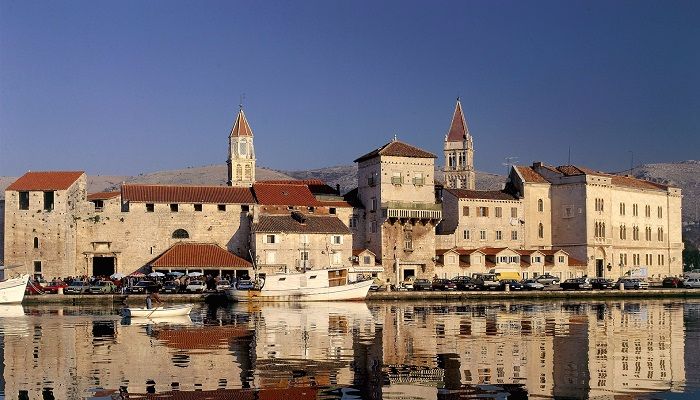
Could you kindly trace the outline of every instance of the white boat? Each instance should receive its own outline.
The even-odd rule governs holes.
[[[353,282],[348,281],[348,270],[344,268],[331,268],[310,270],[303,272],[269,274],[258,279],[253,288],[239,288],[237,284],[226,291],[228,298],[233,301],[331,301],[364,300],[373,282],[372,280]]]
[[[7,279],[0,281],[0,304],[15,303],[20,303],[22,302],[30,275],[24,274],[17,277]],[[10,267],[0,267],[3,270]]]
[[[176,305],[164,307],[157,307],[149,309],[147,308],[136,308],[134,307],[124,308],[123,311],[125,317],[140,318],[147,318],[151,319],[160,318],[182,316],[188,316],[192,308],[192,304],[187,304],[185,305]]]

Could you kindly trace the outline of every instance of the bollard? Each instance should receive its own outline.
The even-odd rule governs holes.
[[[508,292],[510,291],[510,286],[511,285],[507,284],[505,286],[505,291]]]
[[[620,283],[619,286],[619,290],[624,290],[624,283]]]
[[[62,296],[63,292],[63,287],[58,287],[57,292],[57,294],[61,294]]]

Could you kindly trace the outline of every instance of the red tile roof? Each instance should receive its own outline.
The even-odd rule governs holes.
[[[397,140],[394,140],[358,158],[353,162],[359,162],[379,156],[392,156],[418,158],[438,158],[433,154],[416,147]]]
[[[473,199],[496,200],[518,200],[518,198],[509,193],[505,191],[495,191],[477,190],[455,189],[445,189],[460,199]]]
[[[584,261],[579,260],[570,256],[569,256],[568,260],[569,262],[569,266],[579,266],[579,267],[583,266],[583,267],[587,266],[586,262]]]
[[[123,201],[140,202],[167,203],[204,203],[227,204],[255,204],[255,199],[249,187],[245,188],[222,186],[182,186],[160,185],[130,184],[124,184],[122,187],[122,197]]]
[[[297,219],[289,215],[264,215],[259,217],[259,222],[253,224],[253,232],[280,233],[280,232],[289,233],[317,233],[340,234],[351,234],[350,229],[341,221],[336,217],[303,215],[304,222],[302,223]]]
[[[27,172],[6,188],[6,190],[15,191],[29,191],[52,190],[66,190],[78,180],[84,173],[83,171],[38,171],[36,172]]]
[[[531,183],[548,183],[548,181],[541,175],[535,171],[531,167],[525,166],[514,166],[526,182]]]
[[[447,136],[447,140],[451,142],[461,142],[469,136],[469,132],[468,128],[462,109],[460,101],[458,99],[455,109],[450,127]]]
[[[242,109],[240,109],[236,119],[233,126],[231,130],[230,137],[253,136],[252,130],[249,125]]]
[[[253,335],[252,331],[242,327],[241,326],[207,326],[200,328],[183,327],[158,329],[154,333],[155,338],[159,340],[169,347],[184,350],[204,350],[223,349],[228,347],[232,341]]]
[[[178,242],[165,251],[153,261],[150,264],[152,268],[199,268],[203,269],[210,268],[249,268],[252,264],[246,260],[230,252],[215,244],[205,243]]]
[[[88,201],[97,200],[105,200],[114,198],[119,197],[122,193],[114,191],[116,192],[101,192],[93,193],[88,195],[87,198]]]
[[[478,250],[487,255],[496,255],[502,252],[503,251],[509,249],[506,247],[501,248],[489,247],[482,247],[478,249]]]
[[[258,203],[262,205],[300,206],[318,206],[322,205],[314,196],[307,185],[301,184],[274,184],[264,182],[253,184],[253,190]]]
[[[352,252],[353,256],[358,256],[364,252],[368,252],[374,256],[375,255],[371,250],[367,249],[353,249]]]
[[[613,185],[620,186],[635,188],[640,189],[663,190],[667,190],[669,186],[641,179],[625,176],[615,175],[611,175],[611,181]]]

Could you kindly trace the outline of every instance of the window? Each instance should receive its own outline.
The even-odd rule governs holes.
[[[242,205],[241,206],[241,212],[249,212],[250,208],[250,206],[246,204]]]
[[[502,217],[502,208],[500,207],[495,207],[495,217],[500,218]]]
[[[511,240],[518,240],[518,231],[514,230],[512,231],[511,232]]]
[[[511,218],[517,218],[518,216],[518,212],[517,207],[512,207],[511,210]]]
[[[19,191],[19,209],[22,210],[28,210],[29,208],[29,192],[25,191],[21,191],[20,193]]]
[[[658,255],[658,265],[662,266],[666,264],[663,263],[665,263],[665,259],[664,255]]]
[[[559,256],[558,259],[560,264],[566,263],[565,262],[565,256]]]
[[[480,240],[486,240],[486,230],[481,230],[480,233]]]
[[[661,207],[659,206],[657,210],[658,218],[663,218],[663,207]]]
[[[620,215],[624,216],[626,212],[625,205],[625,203],[620,203]]]
[[[350,217],[349,222],[349,227],[352,228],[356,228],[357,226],[357,215],[354,214]]]
[[[573,206],[571,205],[568,205],[564,206],[564,213],[563,218],[572,218],[573,216]]]
[[[371,221],[370,226],[370,232],[372,233],[376,233],[377,231],[377,225],[376,221]]]
[[[367,178],[368,186],[374,186],[376,185],[376,181],[375,176],[374,174],[370,174]]]
[[[404,234],[404,249],[407,250],[413,250],[412,232],[410,231],[405,231]]]
[[[372,197],[371,199],[370,210],[372,212],[376,211],[377,209],[377,201],[376,197]]]
[[[146,212],[154,212],[154,204],[152,203],[146,203]]]
[[[638,241],[639,239],[639,228],[638,226],[634,226],[633,229],[633,240]]]
[[[309,251],[303,250],[299,252],[301,253],[300,254],[301,266],[305,268],[307,268],[309,265]]]
[[[329,210],[329,214],[336,214],[336,208],[334,207],[330,207]]]
[[[541,256],[535,256],[534,258],[533,256],[533,261],[536,263],[540,263],[541,261]]]
[[[477,216],[482,217],[488,217],[488,207],[477,207]]]
[[[226,211],[226,205],[224,204],[218,204],[217,207],[218,211]]]
[[[633,209],[633,216],[638,216],[638,204],[633,204],[632,211]]]
[[[42,261],[33,261],[34,271],[35,274],[42,274]]]
[[[121,212],[129,212],[130,206],[131,205],[127,202],[125,202],[121,204]]]
[[[172,203],[174,204],[170,204],[170,211],[173,212],[178,212],[179,206],[178,208],[178,204]]]
[[[94,205],[95,211],[102,211],[104,207],[104,201],[102,200],[94,200],[92,201]]]
[[[400,172],[393,172],[392,175],[391,179],[391,183],[394,185],[401,185],[403,182],[402,176]]]
[[[371,263],[371,257],[369,256],[363,256],[363,264],[368,265],[372,264]]]
[[[595,211],[600,211],[600,212],[604,211],[604,200],[599,198],[596,198],[595,201]]]
[[[538,199],[538,210],[539,212],[543,212],[544,210],[543,204],[543,200],[542,199]]]
[[[540,238],[544,238],[544,228],[542,223],[539,223],[538,228],[538,237]]]
[[[413,184],[416,186],[420,186],[424,185],[424,181],[423,174],[420,172],[416,172],[414,175],[413,180]]]
[[[54,208],[54,192],[52,191],[47,191],[43,192],[43,201],[44,199],[43,209],[46,211],[52,211]]]
[[[202,204],[193,204],[194,210],[196,212],[201,212],[202,210]]]
[[[619,259],[620,257],[620,265],[622,266],[626,265],[626,255],[624,254],[620,254]]]
[[[242,172],[242,167],[241,165],[237,165],[236,168],[236,173],[235,180],[240,181],[243,179]]]
[[[664,239],[664,234],[662,226],[657,229],[657,240],[659,241],[663,241]]]
[[[652,254],[645,254],[645,265],[650,266],[652,266],[653,263],[653,259]]]
[[[463,233],[463,239],[466,240],[470,240],[470,231],[468,230],[464,230]]]
[[[265,236],[265,243],[268,244],[273,244],[277,243],[277,236],[273,234],[269,234]]]
[[[639,266],[640,264],[640,255],[638,254],[633,254],[633,266]]]
[[[652,228],[650,227],[646,227],[645,230],[645,240],[648,241],[652,241]]]
[[[645,217],[650,218],[651,216],[651,206],[647,205],[645,207]]]
[[[239,144],[239,154],[243,156],[247,155],[247,145],[246,141],[241,141]]]
[[[342,236],[340,235],[333,235],[331,238],[331,243],[335,245],[339,245],[343,243]]]
[[[496,240],[502,240],[502,231],[498,230],[495,232]]]
[[[468,217],[469,215],[469,206],[463,206],[462,211],[462,215]]]
[[[175,239],[187,239],[189,238],[189,234],[186,230],[182,229],[176,229],[172,234],[172,238]]]
[[[38,237],[34,237],[33,242],[33,247],[36,249],[40,248],[39,247],[39,241]]]
[[[625,225],[621,225],[619,231],[619,235],[621,240],[626,240],[626,227]]]

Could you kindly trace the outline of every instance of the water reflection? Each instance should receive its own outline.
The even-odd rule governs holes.
[[[115,310],[70,307],[0,308],[0,327],[3,393],[8,397],[73,399],[100,398],[291,398],[424,399],[561,397],[572,398],[612,398],[618,395],[665,397],[674,392],[700,396],[700,367],[695,352],[700,342],[700,301],[612,301],[608,302],[508,302],[464,304],[353,303],[236,305],[227,307],[201,306],[190,316],[164,320],[122,319]]]

